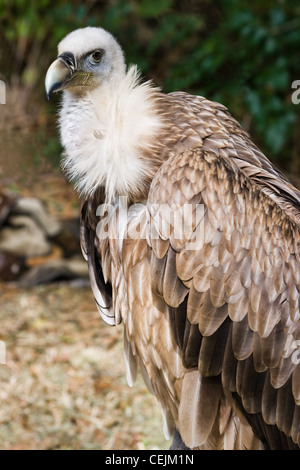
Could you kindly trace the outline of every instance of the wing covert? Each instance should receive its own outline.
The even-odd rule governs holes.
[[[157,274],[152,277],[152,287],[165,301],[169,307],[171,327],[174,338],[181,351],[185,367],[197,367],[203,377],[221,376],[223,387],[232,393],[251,425],[267,440],[273,433],[266,426],[276,427],[287,436],[288,446],[293,447],[292,441],[300,446],[300,368],[297,352],[300,342],[300,300],[299,227],[280,205],[265,192],[229,158],[215,151],[196,148],[170,158],[162,167],[153,181],[148,200],[149,231],[148,242],[152,248],[151,266]]]

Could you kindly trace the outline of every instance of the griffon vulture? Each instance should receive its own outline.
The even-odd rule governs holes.
[[[49,68],[46,77],[47,95],[63,89],[59,123],[64,155],[63,166],[70,179],[74,181],[83,201],[81,229],[82,251],[88,262],[92,289],[101,316],[110,326],[123,322],[126,371],[129,384],[133,384],[139,368],[149,390],[156,396],[163,409],[165,434],[174,435],[173,448],[212,449],[297,449],[300,445],[300,320],[299,304],[300,280],[299,256],[300,240],[300,193],[270,162],[254,144],[248,135],[221,104],[182,92],[165,94],[148,82],[142,82],[136,66],[126,67],[122,49],[114,37],[101,28],[89,27],[70,32],[58,45],[58,57]]]

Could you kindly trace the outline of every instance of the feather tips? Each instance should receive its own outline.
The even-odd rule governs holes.
[[[105,282],[112,282],[115,295],[114,306],[119,306],[126,331],[125,353],[129,383],[135,380],[137,362],[140,362],[145,381],[171,415],[186,445],[190,447],[219,446],[260,447],[265,443],[279,446],[284,441],[286,446],[300,445],[300,374],[289,343],[298,339],[300,277],[299,262],[299,194],[276,171],[250,141],[247,135],[228,114],[225,108],[198,97],[175,93],[160,100],[161,116],[173,122],[173,133],[162,132],[161,147],[170,153],[152,181],[147,203],[146,233],[141,233],[140,242],[123,241],[121,258],[117,253],[105,259],[106,250],[98,245],[104,267]],[[247,417],[256,438],[242,438],[243,414]],[[88,254],[87,241],[83,240],[83,251]],[[188,120],[191,132],[181,126]],[[289,202],[279,193],[283,188]]]
[[[241,397],[241,401],[246,413],[262,416],[255,425],[265,437],[272,432],[261,424],[263,419],[291,436],[291,417],[287,417],[287,424],[283,426],[283,400],[277,403],[277,411],[272,410],[265,397],[275,395],[277,389],[283,390],[295,368],[290,358],[282,358],[288,339],[288,332],[292,331],[291,324],[295,324],[299,310],[299,294],[290,279],[296,279],[299,266],[289,264],[288,246],[285,239],[281,238],[270,224],[270,216],[276,218],[278,224],[287,225],[280,208],[264,195],[227,160],[217,159],[213,152],[209,155],[203,149],[188,152],[183,156],[176,157],[181,161],[180,183],[187,188],[188,182],[183,183],[185,177],[190,179],[191,171],[183,172],[184,164],[189,154],[189,167],[194,164],[200,171],[199,178],[202,190],[197,196],[199,204],[204,204],[204,233],[202,238],[194,244],[194,250],[189,250],[188,241],[179,248],[172,268],[189,289],[186,305],[186,317],[191,326],[198,325],[200,336],[192,349],[194,359],[196,354],[195,346],[199,351],[198,368],[202,376],[217,376],[221,373],[224,386]],[[169,167],[173,168],[172,179],[177,172],[175,162],[165,164],[160,171],[167,172]],[[158,197],[159,184],[155,177],[150,198]],[[173,206],[172,194],[168,194],[167,204]],[[295,385],[291,396],[295,403],[297,394]],[[292,436],[293,442],[298,442],[300,431]],[[232,322],[232,327],[224,331],[226,321]],[[295,229],[292,221],[288,231]],[[182,204],[177,195],[176,204]],[[193,193],[185,191],[190,198]],[[189,349],[185,342],[185,352]],[[155,244],[153,250],[155,258]]]

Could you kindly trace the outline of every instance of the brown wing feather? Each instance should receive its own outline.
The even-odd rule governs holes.
[[[80,236],[81,248],[84,256],[88,263],[90,281],[92,290],[98,310],[101,316],[108,324],[113,325],[117,323],[112,300],[112,286],[110,281],[111,277],[102,267],[106,265],[109,271],[112,265],[106,258],[110,258],[109,251],[102,248],[103,257],[97,249],[96,224],[96,207],[94,207],[93,202],[89,201],[84,203],[82,207],[81,216]],[[95,219],[91,221],[91,217],[95,217]]]
[[[121,252],[115,225],[111,225],[108,241],[99,241],[96,236],[96,208],[103,200],[103,194],[96,195],[83,207],[83,240],[82,245],[91,266],[95,296],[105,301],[103,317],[108,306],[116,324],[122,318],[124,325],[127,374],[131,384],[134,380],[138,363],[149,390],[157,396],[167,417],[168,429],[172,430],[172,419],[187,446],[201,448],[294,448],[300,446],[300,369],[296,347],[299,347],[300,333],[299,293],[300,289],[299,246],[300,194],[254,145],[246,134],[222,105],[182,93],[161,94],[157,100],[158,112],[165,118],[166,126],[158,137],[160,155],[154,155],[155,162],[164,162],[151,184],[146,211],[137,213],[141,228],[138,240],[123,238]],[[127,223],[138,225],[132,217]]]
[[[179,184],[184,188],[188,185],[194,167],[201,187],[206,189],[198,194],[198,202],[205,206],[204,233],[196,243],[193,250],[189,250],[188,242],[177,253],[173,266],[172,277],[177,267],[177,275],[189,288],[186,305],[186,318],[192,325],[197,323],[203,340],[191,341],[194,349],[185,343],[185,350],[190,350],[190,356],[195,358],[198,353],[198,370],[204,376],[221,376],[225,389],[235,392],[239,399],[244,413],[255,431],[271,447],[282,441],[282,433],[288,437],[283,439],[287,447],[292,446],[291,441],[300,445],[300,428],[297,384],[292,389],[290,382],[299,383],[299,366],[293,358],[293,347],[283,354],[289,343],[299,339],[299,251],[300,243],[299,228],[296,222],[298,207],[294,200],[295,212],[293,217],[275,200],[260,188],[256,180],[248,177],[230,156],[221,158],[217,151],[205,151],[199,148],[185,152],[164,164],[154,181],[150,192],[148,209],[151,215],[151,205],[159,201],[173,207],[172,192],[164,201],[164,189],[161,185],[161,175],[168,174],[170,182],[176,181],[176,169],[181,167]],[[278,431],[267,431],[261,423],[270,421],[270,416],[275,416],[271,423]],[[164,298],[171,307],[177,307],[176,301],[172,306],[172,296],[165,293]],[[276,391],[279,398],[271,405],[268,400]],[[186,179],[182,170],[186,161]],[[176,313],[170,320],[176,323]],[[181,192],[183,197],[184,193],[192,194],[185,189]],[[158,292],[160,287],[154,283],[154,287]],[[154,256],[156,245],[152,245]],[[285,395],[289,411],[286,410]],[[257,419],[253,425],[253,415]],[[225,328],[226,321],[231,322]]]

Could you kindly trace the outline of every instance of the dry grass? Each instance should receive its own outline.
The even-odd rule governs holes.
[[[126,385],[122,347],[122,326],[113,328],[105,325],[98,315],[89,288],[62,284],[57,284],[24,291],[4,285],[0,285],[1,305],[1,338],[6,344],[6,365],[0,365],[0,444],[0,449],[143,449],[164,448],[168,446],[162,434],[160,411],[155,399],[146,390],[141,380],[131,389]]]

